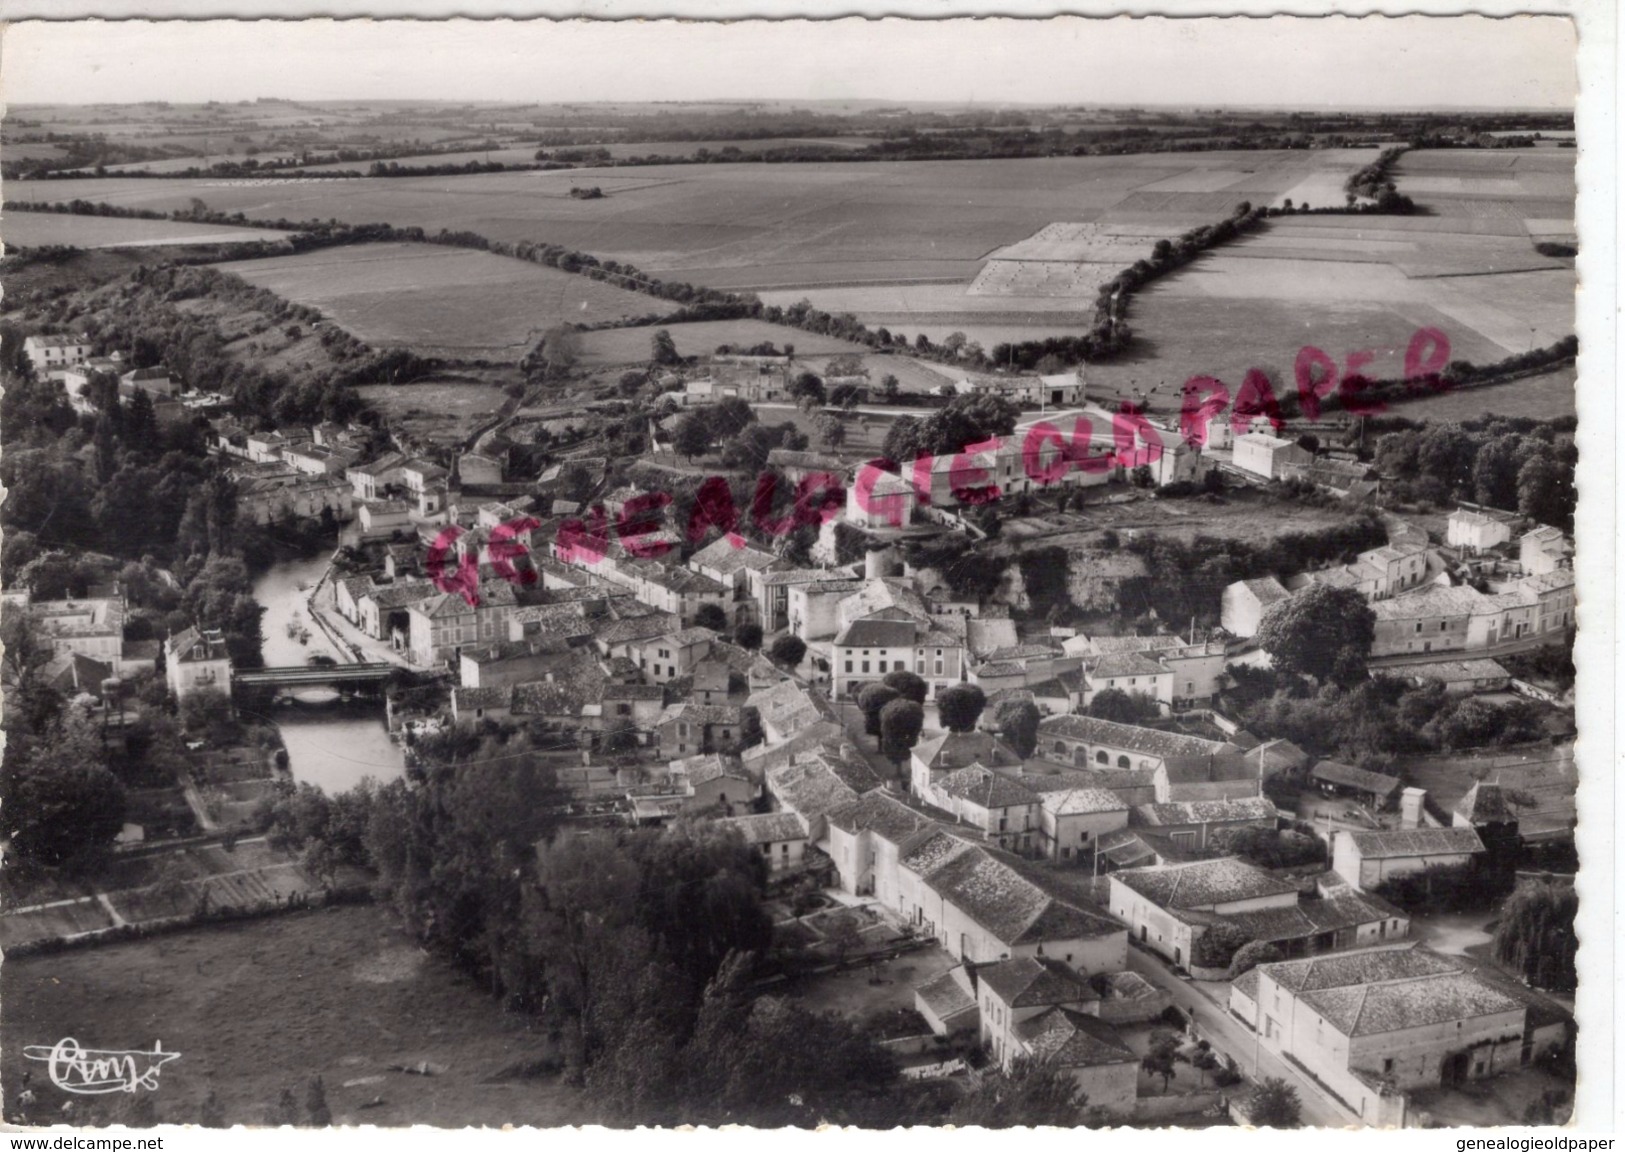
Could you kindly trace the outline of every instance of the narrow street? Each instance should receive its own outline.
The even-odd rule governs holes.
[[[1234,1059],[1250,1079],[1257,1059],[1257,1077],[1278,1077],[1297,1089],[1302,1105],[1303,1126],[1341,1128],[1359,1126],[1358,1117],[1283,1060],[1257,1044],[1255,1033],[1189,983],[1173,975],[1158,959],[1132,946],[1129,951],[1129,968],[1172,996],[1174,1003],[1194,1018],[1204,1035],[1220,1050]]]

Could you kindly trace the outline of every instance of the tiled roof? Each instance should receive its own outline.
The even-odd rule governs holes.
[[[1043,808],[1057,816],[1088,814],[1127,810],[1128,805],[1113,793],[1104,789],[1091,787],[1079,787],[1044,792],[1040,798]],[[1032,778],[1020,777],[1024,781]]]
[[[868,581],[863,589],[842,603],[843,614],[849,619],[865,617],[886,608],[900,608],[909,616],[923,621],[929,618],[929,608],[910,580],[884,577],[878,580]]]
[[[1369,859],[1413,856],[1469,854],[1485,850],[1477,831],[1470,827],[1452,827],[1448,828],[1426,828],[1348,833],[1362,858]]]
[[[565,716],[578,717],[585,705],[597,701],[603,682],[578,674],[549,681],[539,681],[517,685],[513,689],[511,709],[517,715]]]
[[[971,851],[955,855],[924,876],[925,884],[1006,945],[1105,936],[1125,930],[1122,925],[1105,917],[1089,913],[1056,900],[1007,861],[984,847],[976,847]]]
[[[915,989],[916,996],[939,1020],[945,1023],[955,1017],[977,1012],[977,1004],[957,980],[953,969],[938,974]]]
[[[1101,656],[1084,663],[1091,679],[1097,682],[1110,678],[1153,677],[1170,674],[1169,670],[1159,663],[1136,652],[1121,652]]]
[[[1325,1018],[1327,1024],[1349,1037],[1379,1034],[1523,1010],[1523,1005],[1472,972],[1460,972],[1400,982],[1352,986],[1304,993],[1300,1000]]]
[[[1376,601],[1371,605],[1378,622],[1407,621],[1440,617],[1463,617],[1471,615],[1485,606],[1486,597],[1470,586],[1446,587],[1430,586],[1417,591],[1385,600]]]
[[[751,546],[736,534],[726,534],[692,555],[688,563],[695,568],[703,567],[729,574],[742,570],[763,571],[780,562],[773,553],[760,550]]]
[[[1259,897],[1295,893],[1298,885],[1274,877],[1234,857],[1121,871],[1113,874],[1113,878],[1164,908],[1199,909],[1218,904]]]
[[[1254,781],[1259,779],[1258,769],[1241,751],[1208,755],[1174,755],[1165,759],[1165,773],[1170,784],[1185,784]]]
[[[612,645],[640,641],[669,633],[678,622],[675,615],[668,613],[659,613],[655,615],[633,617],[617,620],[596,631],[596,639],[604,644]]]
[[[1388,797],[1402,785],[1398,778],[1372,772],[1339,762],[1321,759],[1310,771],[1311,779],[1368,792],[1380,797]]]
[[[1040,740],[1057,737],[1121,748],[1163,758],[1178,756],[1207,756],[1223,751],[1226,746],[1217,742],[1187,735],[1130,725],[1074,714],[1046,718],[1040,725]]]
[[[935,821],[883,791],[872,791],[827,814],[830,824],[852,834],[869,831],[895,844],[902,844],[909,839],[935,827]]]
[[[1156,782],[1155,769],[1076,769],[1068,767],[1057,773],[1024,772],[1017,777],[1028,788],[1041,793],[1078,788],[1085,789],[1099,789],[1117,794],[1127,790],[1154,789]],[[1029,762],[1029,767],[1034,763],[1055,763],[1039,760]]]
[[[508,705],[511,693],[511,686],[499,687],[459,687],[454,690],[455,703],[458,710],[504,706]]]
[[[1424,948],[1408,945],[1399,947],[1369,949],[1261,965],[1258,970],[1291,991],[1302,992],[1458,972],[1464,968],[1462,964]]]
[[[964,829],[956,827],[952,831],[942,827],[902,855],[899,860],[900,865],[921,876],[929,875],[949,860],[975,847],[974,843],[964,835]]]
[[[749,776],[742,767],[737,756],[713,753],[691,757],[675,762],[672,766],[675,771],[680,771],[692,786],[723,778],[748,780]]]
[[[1238,582],[1256,597],[1262,605],[1266,606],[1285,599],[1291,595],[1283,585],[1275,577],[1265,577]]]
[[[788,812],[777,812],[748,815],[723,819],[720,824],[740,830],[747,842],[755,844],[765,844],[806,839],[806,831],[795,815]]]
[[[832,718],[833,712],[828,703],[816,690],[806,688],[792,680],[786,680],[748,696],[747,704],[756,708],[764,723],[781,732],[787,732],[822,719]]]
[[[986,809],[1000,809],[1034,804],[1039,798],[1014,779],[977,765],[950,772],[935,784],[944,794],[967,801]]]
[[[1003,739],[991,733],[974,731],[969,733],[942,732],[928,735],[917,744],[910,755],[932,769],[956,769],[978,764],[988,767],[1016,766],[1021,760]]]
[[[1473,658],[1461,660],[1408,664],[1378,670],[1382,675],[1434,679],[1446,683],[1486,679],[1506,679],[1510,674],[1501,664],[1490,658]]]
[[[768,789],[783,807],[809,819],[823,815],[847,805],[857,799],[857,793],[850,787],[826,764],[817,761],[808,763],[791,763],[766,769]]]
[[[1256,1002],[1258,997],[1258,989],[1260,978],[1258,969],[1256,967],[1244,973],[1231,983],[1232,991],[1240,994],[1247,999]]]
[[[978,984],[984,984],[1007,1005],[1016,1008],[1063,1004],[1076,1004],[1099,1000],[1099,995],[1075,971],[1054,960],[1041,960],[1030,957],[1018,957],[976,967],[975,974]]]
[[[1017,1034],[1035,1059],[1064,1068],[1090,1067],[1137,1063],[1138,1057],[1118,1037],[1114,1028],[1097,1018],[1058,1006],[1017,1026]]]
[[[919,626],[915,622],[906,620],[860,619],[849,624],[833,642],[837,648],[898,648],[915,646]]]
[[[682,721],[697,725],[738,725],[740,721],[740,709],[732,706],[701,704],[690,700],[668,706],[661,715],[659,722],[663,725],[670,722]]]
[[[1234,799],[1202,800],[1137,805],[1133,810],[1134,823],[1150,827],[1249,821],[1274,821],[1279,816],[1273,802],[1263,796]]]

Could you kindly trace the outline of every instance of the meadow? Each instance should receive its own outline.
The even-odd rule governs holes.
[[[6,1011],[0,1026],[0,1069],[7,1084],[16,1084],[25,1066],[21,1048],[73,1036],[86,1048],[150,1048],[155,1041],[181,1057],[165,1067],[153,1099],[160,1120],[171,1123],[197,1122],[204,1098],[213,1089],[230,1124],[260,1124],[285,1089],[302,1106],[308,1079],[321,1075],[334,1124],[462,1126],[505,1121],[518,1125],[555,1126],[588,1119],[578,1093],[552,1078],[526,1079],[514,1072],[548,1053],[545,1040],[443,962],[426,956],[377,906],[352,906],[198,929],[138,941],[6,961],[0,979]],[[37,1115],[56,1115],[68,1098],[48,1084],[36,1068]],[[423,1062],[431,1075],[400,1072]]]
[[[450,445],[462,443],[478,425],[495,416],[506,398],[501,387],[474,374],[458,374],[405,384],[364,385],[357,390],[362,398],[394,427],[401,429],[410,436],[430,442]]]
[[[519,359],[549,327],[568,322],[589,323],[670,311],[673,305],[541,265],[478,251],[433,245],[392,243],[322,249],[290,256],[226,263],[218,267],[298,303],[315,307],[356,336],[377,346],[407,346],[425,354],[468,359]]]
[[[769,342],[782,349],[787,343],[793,345],[798,354],[840,354],[866,351],[865,347],[842,339],[797,330],[757,320],[702,321],[665,326],[681,356],[706,356],[725,343],[746,348]],[[579,363],[588,367],[647,364],[651,357],[653,336],[662,326],[644,326],[633,328],[609,329],[583,333],[580,338]]]
[[[107,248],[231,243],[282,239],[285,234],[270,230],[174,221],[73,216],[53,213],[11,212],[0,223],[0,237],[8,247],[17,246],[32,248],[53,245],[69,245],[81,248]]]

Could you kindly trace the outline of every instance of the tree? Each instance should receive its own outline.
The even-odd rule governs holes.
[[[759,745],[766,739],[759,710],[756,706],[746,705],[740,709],[740,729],[739,746],[742,751]]]
[[[1220,921],[1205,930],[1193,947],[1192,962],[1206,968],[1228,968],[1238,950],[1250,942],[1250,938],[1245,931],[1231,923]]]
[[[1261,964],[1277,962],[1285,958],[1280,948],[1269,942],[1255,941],[1239,948],[1232,959],[1228,975],[1233,980]]]
[[[922,677],[905,669],[895,669],[885,675],[881,683],[890,688],[903,697],[923,705],[929,693],[929,685]]]
[[[1042,716],[1037,707],[1031,700],[1002,700],[995,712],[995,719],[1001,736],[1019,756],[1025,759],[1033,756],[1036,750]]]
[[[663,328],[656,331],[651,338],[651,359],[656,363],[662,365],[673,365],[681,362],[681,357],[670,332]]]
[[[774,639],[769,648],[769,656],[772,661],[786,668],[794,668],[800,665],[807,653],[807,646],[803,640],[792,634],[785,634]]]
[[[760,624],[747,621],[736,626],[734,633],[734,642],[742,648],[753,651],[760,648],[764,638],[764,631]]]
[[[790,383],[787,389],[788,395],[797,401],[801,407],[808,410],[823,406],[827,400],[827,393],[822,379],[810,371],[804,371],[795,377]]]
[[[954,733],[968,733],[974,730],[986,705],[986,695],[980,687],[974,684],[960,683],[941,690],[937,695],[938,714],[944,727]]]
[[[204,735],[215,744],[227,744],[242,731],[230,698],[223,690],[201,689],[187,695],[181,702],[180,714],[187,731]]]
[[[880,385],[880,399],[885,402],[890,402],[896,399],[900,391],[900,381],[895,375],[887,373],[883,376]]]
[[[1068,1070],[1054,1064],[1020,1057],[1009,1070],[997,1069],[984,1074],[978,1084],[965,1093],[955,1102],[946,1119],[949,1124],[989,1128],[1032,1127],[1048,1126],[1074,1127],[1087,1105],[1087,1097]]]
[[[1271,656],[1275,669],[1350,684],[1364,678],[1366,661],[1374,638],[1375,614],[1359,591],[1317,584],[1266,609],[1257,634],[1258,644]]]
[[[1191,1064],[1199,1071],[1199,1088],[1205,1088],[1206,1075],[1217,1070],[1223,1066],[1222,1062],[1212,1048],[1201,1046],[1191,1059]]]
[[[859,691],[857,698],[858,706],[864,717],[866,734],[877,737],[881,734],[880,717],[885,707],[902,697],[899,691],[882,682],[865,684]]]
[[[5,812],[12,853],[20,863],[77,869],[108,847],[122,830],[126,807],[125,788],[105,765],[106,755],[84,716],[72,715],[61,718],[55,731],[29,745],[8,738],[6,771],[0,774],[0,809]]]
[[[713,441],[712,422],[702,410],[694,410],[681,417],[673,433],[673,449],[690,461],[709,450]]]
[[[321,1075],[311,1077],[307,1085],[305,1099],[305,1110],[307,1121],[311,1126],[325,1128],[331,1124],[332,1117],[325,1095],[325,1089]]]
[[[1299,1125],[1301,1118],[1301,1102],[1295,1088],[1279,1078],[1269,1076],[1259,1083],[1249,1095],[1243,1109],[1252,1125],[1258,1127],[1281,1128],[1293,1128]]]
[[[1540,523],[1552,525],[1568,530],[1572,525],[1576,498],[1572,467],[1566,467],[1544,452],[1529,458],[1518,471],[1516,488],[1519,512]]]
[[[1571,885],[1537,884],[1518,888],[1502,906],[1492,945],[1494,958],[1536,987],[1562,992],[1572,991],[1577,985],[1577,959],[1578,942],[1575,926],[1579,897]]]
[[[846,439],[846,424],[839,416],[828,414],[819,418],[817,422],[817,430],[820,443],[829,448],[838,448],[844,444]]]
[[[693,622],[695,626],[706,628],[719,633],[726,631],[728,626],[726,611],[721,605],[711,602],[703,603],[696,611]]]
[[[577,361],[580,351],[580,334],[573,326],[561,324],[550,329],[544,335],[540,351],[542,360],[550,373],[558,374],[568,371]]]
[[[1152,698],[1143,693],[1130,693],[1125,690],[1116,688],[1105,688],[1096,693],[1085,710],[1088,716],[1125,724],[1139,724],[1158,717],[1161,712]]]
[[[918,740],[924,724],[924,709],[911,700],[899,699],[891,701],[881,712],[881,751],[887,758],[900,765],[908,758],[910,752]]]
[[[1170,1080],[1177,1075],[1176,1064],[1180,1061],[1177,1038],[1167,1033],[1162,1033],[1154,1037],[1150,1048],[1141,1061],[1141,1068],[1148,1073],[1162,1078],[1162,1090],[1165,1095]]]

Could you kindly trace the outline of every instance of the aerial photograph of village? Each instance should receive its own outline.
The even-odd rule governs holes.
[[[413,50],[382,71],[259,63],[207,90],[180,82],[193,44],[91,82],[98,46],[163,28],[8,29],[1,148],[0,450],[4,764],[0,776],[0,1084],[9,1125],[819,1126],[1438,1128],[1567,1124],[1576,1095],[1576,140],[1570,23],[1461,18],[1430,51],[1459,50],[1449,102],[1427,69],[1362,103],[1302,87],[1198,86],[1202,49],[1138,20],[1114,55],[1158,62],[1125,89],[1054,75],[956,88],[950,40],[995,35],[940,21],[938,86],[892,87],[881,69],[798,96],[773,83],[844,49],[840,29],[771,65],[772,25],[728,26],[762,41],[661,89],[635,56],[574,87],[459,87]],[[1237,31],[1327,56],[1377,50],[1388,30],[1277,18]],[[655,56],[686,33],[649,23],[615,50]],[[187,36],[279,35],[201,22]]]

